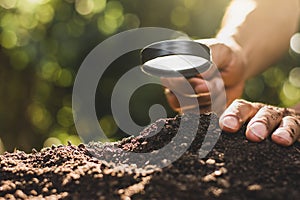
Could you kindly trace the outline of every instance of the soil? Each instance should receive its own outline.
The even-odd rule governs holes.
[[[275,144],[269,139],[259,144],[247,141],[244,135],[245,127],[237,134],[223,133],[219,136],[218,118],[213,114],[204,114],[199,117],[191,115],[186,115],[168,119],[161,119],[147,128],[137,137],[130,137],[115,143],[104,143],[94,142],[77,146],[70,144],[66,145],[54,146],[37,151],[33,149],[32,153],[17,151],[0,155],[0,199],[136,199],[237,199],[300,199],[300,145],[296,144],[290,147],[282,147]],[[159,150],[167,144],[171,145],[170,155],[161,155]],[[190,140],[191,127],[199,122],[199,127],[194,139]],[[160,158],[159,163],[168,166],[161,168],[157,167],[156,163],[151,159],[152,155]],[[188,122],[180,133],[177,132],[182,121]],[[207,149],[213,142],[216,137],[220,137],[212,150]],[[180,142],[172,141],[179,133],[182,136]],[[208,141],[202,145],[205,135],[208,135]],[[180,152],[184,152],[177,160],[176,156]],[[199,151],[201,145],[203,150]],[[135,152],[134,157],[131,152]]]

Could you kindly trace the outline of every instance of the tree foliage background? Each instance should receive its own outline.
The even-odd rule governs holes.
[[[15,148],[28,151],[32,148],[38,149],[53,144],[64,144],[68,141],[77,144],[81,142],[76,133],[73,120],[71,104],[72,87],[77,71],[86,55],[98,44],[110,36],[122,31],[140,27],[163,27],[181,31],[186,33],[194,39],[213,37],[218,30],[224,11],[230,0],[150,0],[129,0],[125,1],[117,0],[0,0],[0,144],[0,152],[4,149],[11,151]],[[261,75],[250,80],[245,88],[244,99],[263,102],[281,106],[291,106],[300,100],[300,63],[296,53],[291,54],[295,56],[288,55],[280,62]],[[114,84],[123,73],[139,61],[136,52],[114,63],[114,67],[106,72],[100,81],[103,87],[97,91],[96,106],[100,124],[110,138],[117,139],[124,136],[116,125],[111,115],[110,106],[110,97]],[[133,118],[137,123],[145,125],[148,123],[148,109],[150,105],[159,103],[166,107],[170,116],[176,115],[167,105],[160,87],[156,86],[148,86],[134,95],[135,100],[130,107]]]

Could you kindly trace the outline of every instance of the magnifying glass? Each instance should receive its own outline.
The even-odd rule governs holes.
[[[165,77],[169,78],[183,76],[187,78],[193,77],[200,73],[207,71],[213,64],[211,58],[210,49],[206,45],[196,42],[189,40],[168,40],[164,41],[153,43],[149,45],[142,49],[140,54],[141,56],[142,65],[141,67],[143,72],[150,75],[160,77]]]
[[[176,110],[187,112],[199,107],[197,98],[201,97],[203,101],[210,101],[211,110],[219,114],[223,112],[226,105],[226,95],[223,81],[221,76],[212,60],[210,48],[203,44],[190,40],[167,40],[150,44],[141,50],[140,54],[142,63],[141,68],[144,73],[157,77],[169,79],[172,83],[171,79],[178,81],[178,79],[172,79],[183,77],[187,80],[188,79],[194,77],[199,74],[202,74],[202,78],[209,81],[207,82],[208,92],[202,93],[196,93],[187,81],[180,82],[185,84],[166,86],[165,93],[168,94],[170,90],[174,93],[174,90],[178,94],[177,99],[180,100],[178,108],[172,108]],[[179,87],[174,89],[173,86]],[[203,73],[208,72],[210,73]]]

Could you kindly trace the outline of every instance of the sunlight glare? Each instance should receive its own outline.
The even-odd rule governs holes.
[[[256,2],[252,0],[253,1],[234,1],[234,3],[230,8],[230,12],[226,12],[229,13],[225,16],[226,22],[226,28],[222,29],[222,30],[218,35],[219,38],[221,38],[225,39],[232,35],[232,34],[236,32],[236,27],[240,27],[238,25],[242,24],[242,22],[246,20],[247,13],[251,13],[255,8],[256,6]]]

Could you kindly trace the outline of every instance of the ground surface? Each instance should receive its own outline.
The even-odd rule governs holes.
[[[6,153],[0,156],[0,197],[7,199],[39,199],[43,198],[48,199],[186,199],[300,199],[300,144],[287,148],[281,147],[267,140],[259,144],[248,142],[245,138],[242,130],[237,134],[230,134],[222,133],[217,143],[207,156],[202,158],[209,146],[213,145],[213,139],[219,136],[219,129],[217,125],[217,118],[213,115],[201,115],[199,128],[193,143],[189,146],[191,127],[199,121],[192,116],[187,116],[161,120],[142,132],[140,136],[128,138],[118,143],[109,144],[91,143],[87,145],[82,144],[78,146],[71,145],[46,148],[38,152],[34,150],[29,154],[19,151],[12,153]],[[185,152],[180,158],[166,167],[158,168],[152,164],[166,164],[175,159],[178,152]],[[171,149],[168,154],[160,154],[159,149],[167,144],[171,144]],[[208,128],[209,121],[211,125],[208,132],[208,141],[202,146],[204,150],[199,151]],[[181,120],[189,123],[183,127],[183,131],[176,134]],[[150,152],[150,154],[136,154],[132,158],[127,152]],[[161,155],[159,162],[151,160],[152,155]],[[170,141],[180,134],[180,141]]]

